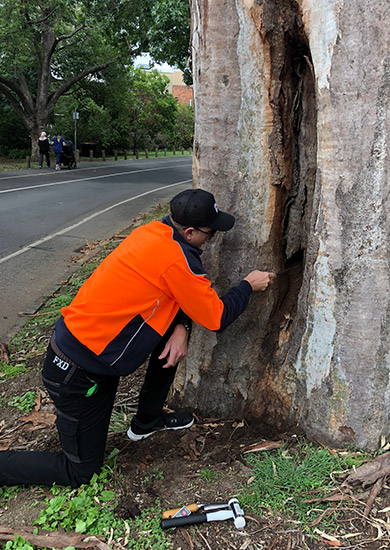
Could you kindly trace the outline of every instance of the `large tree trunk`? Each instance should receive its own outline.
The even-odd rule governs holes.
[[[202,414],[260,418],[280,428],[299,423],[310,436],[332,445],[354,444],[366,448],[377,448],[381,435],[388,435],[390,407],[389,360],[390,329],[388,261],[389,230],[387,176],[388,158],[390,67],[388,31],[390,16],[386,0],[345,0],[341,3],[334,0],[192,0],[194,79],[196,117],[194,172],[195,185],[213,191],[221,207],[233,212],[238,219],[235,228],[226,235],[220,235],[206,255],[206,267],[220,295],[253,268],[283,271],[268,292],[251,297],[251,306],[236,323],[219,336],[197,327],[193,335],[185,373],[177,378],[173,400],[197,408]]]

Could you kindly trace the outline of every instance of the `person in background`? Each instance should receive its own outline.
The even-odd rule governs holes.
[[[49,153],[50,149],[50,144],[49,140],[45,131],[42,131],[40,136],[38,140],[39,151],[40,155],[39,160],[39,168],[42,169],[43,163],[43,158],[45,157],[46,159],[47,167],[50,168],[50,157]]]
[[[65,144],[66,143],[64,138],[62,137],[61,132],[57,132],[57,135],[53,137],[53,151],[56,155],[56,168],[55,168],[58,172],[61,168],[61,157],[63,150],[63,144]]]

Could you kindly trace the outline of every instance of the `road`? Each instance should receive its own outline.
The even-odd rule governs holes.
[[[18,312],[30,312],[36,309],[43,297],[50,295],[57,286],[70,275],[74,268],[72,260],[87,241],[95,242],[109,237],[130,225],[133,218],[191,186],[191,157],[170,157],[102,163],[82,163],[76,170],[56,172],[48,169],[0,173],[0,290],[1,302],[0,325],[0,341],[7,341],[21,321]]]

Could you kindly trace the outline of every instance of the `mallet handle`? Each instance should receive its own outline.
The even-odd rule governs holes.
[[[160,525],[162,529],[166,529],[174,527],[197,524],[203,523],[207,521],[207,517],[206,514],[198,513],[200,514],[192,513],[189,516],[177,518],[161,519]]]

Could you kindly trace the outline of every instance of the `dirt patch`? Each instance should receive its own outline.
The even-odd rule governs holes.
[[[281,434],[272,434],[267,427],[230,420],[221,420],[217,418],[197,418],[197,422],[188,430],[158,433],[148,439],[135,443],[127,439],[124,410],[129,411],[136,408],[137,395],[144,376],[144,369],[140,369],[135,374],[122,380],[118,392],[107,447],[107,455],[116,450],[117,454],[116,472],[122,474],[116,478],[120,498],[115,512],[124,519],[134,518],[144,509],[154,506],[158,498],[163,509],[171,509],[185,504],[200,503],[226,502],[238,493],[248,482],[251,472],[242,450],[263,438],[278,438]],[[303,549],[322,550],[329,547],[331,541],[323,542],[310,538],[282,517],[265,510],[261,517],[247,512],[245,530],[237,530],[231,521],[227,521],[171,530],[168,533],[174,549],[189,550],[199,549],[282,550]],[[21,422],[22,413],[15,412],[13,407],[3,405],[0,443],[4,442],[4,434],[13,430],[9,436],[11,448],[21,450],[57,450],[59,446],[56,432],[53,425],[42,427],[31,422],[25,423]],[[0,507],[0,525],[9,527],[31,525],[43,507],[47,490],[35,486],[24,489]],[[15,379],[3,382],[0,387],[1,394],[20,395],[29,389],[41,390],[40,411],[49,414],[53,413],[53,406],[40,381],[40,373],[35,359],[34,368]],[[380,548],[384,541],[374,541],[375,530],[350,510],[345,517],[345,530],[352,529],[361,533],[359,537],[363,547],[372,549]],[[388,490],[381,493],[379,506],[384,509],[390,502]],[[345,544],[344,549],[361,547],[355,538],[354,545]],[[122,426],[117,426],[117,417],[122,418]],[[282,434],[284,438],[289,440],[288,434]]]

